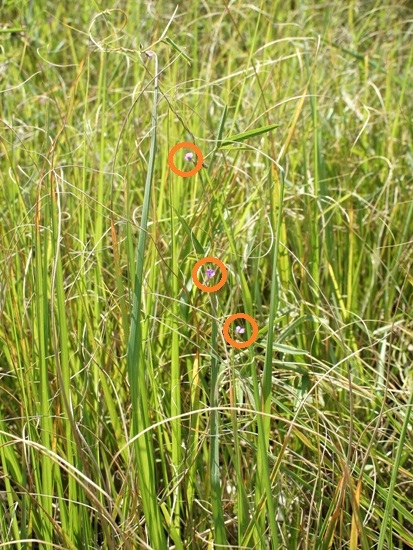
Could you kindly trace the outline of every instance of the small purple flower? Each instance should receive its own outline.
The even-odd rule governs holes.
[[[145,52],[149,59],[151,60],[155,54],[156,53],[150,50],[149,50]]]
[[[215,270],[210,268],[209,267],[206,271],[206,276],[210,279],[215,276]]]
[[[236,329],[237,334],[244,334],[245,332],[245,328],[244,328],[240,326],[236,326],[236,327],[235,331]]]
[[[185,154],[185,160],[188,161],[192,161],[194,156],[192,152],[189,152]]]

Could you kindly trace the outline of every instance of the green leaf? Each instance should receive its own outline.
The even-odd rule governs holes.
[[[191,239],[198,254],[205,256],[205,252],[204,249],[197,239],[194,233],[188,225],[185,220],[185,219],[180,216],[178,212],[174,209],[175,212],[184,229],[187,233],[188,235]]]
[[[224,128],[224,126],[226,119],[228,111],[228,108],[226,104],[225,104],[223,112],[220,120],[217,137],[216,144],[217,142],[217,146],[222,139],[222,135]]]
[[[307,351],[303,350],[284,344],[274,343],[273,346],[273,350],[284,353],[288,354],[297,355],[307,355],[308,353]]]
[[[251,137],[254,137],[268,132],[278,127],[280,124],[273,124],[253,129],[243,133],[234,135],[227,138],[221,141],[220,145],[217,146],[222,149],[223,147],[230,146],[235,142],[241,142]]]
[[[163,42],[164,42],[170,46],[181,55],[182,55],[189,65],[191,65],[191,60],[189,56],[171,39],[169,37],[165,37],[163,40]]]

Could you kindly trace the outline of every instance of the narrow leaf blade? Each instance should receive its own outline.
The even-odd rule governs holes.
[[[233,143],[245,141],[246,139],[258,136],[271,131],[279,126],[279,124],[273,124],[253,129],[242,133],[231,136],[220,142],[219,147],[220,148],[233,144]]]

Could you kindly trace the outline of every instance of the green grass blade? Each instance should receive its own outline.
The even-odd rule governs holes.
[[[136,260],[136,264],[130,332],[127,351],[127,359],[133,418],[132,425],[132,436],[134,437],[150,425],[147,402],[147,385],[141,335],[141,309],[143,285],[143,274],[147,228],[150,203],[151,189],[155,164],[158,90],[158,64],[156,56],[154,88],[154,95],[150,151],[146,181]],[[147,432],[137,439],[135,447],[137,475],[139,480],[143,506],[150,540],[152,545],[159,550],[166,550],[166,541],[159,506],[157,500],[153,443],[150,436]]]
[[[242,142],[250,138],[255,137],[267,133],[280,126],[278,123],[269,125],[257,128],[238,134],[230,136],[224,139],[225,140],[218,141],[219,145],[219,148],[230,146],[235,143]]]

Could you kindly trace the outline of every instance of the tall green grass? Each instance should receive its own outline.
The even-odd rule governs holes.
[[[0,548],[129,549],[246,548],[402,550],[413,548],[412,477],[412,334],[413,136],[410,114],[412,107],[412,6],[408,1],[320,3],[306,1],[245,3],[141,2],[74,4],[5,1],[0,32],[0,177],[0,379]],[[223,338],[222,327],[228,315],[245,311],[259,323],[259,338],[247,350],[230,347]],[[228,282],[218,293],[203,293],[191,282],[194,263],[207,255],[221,259],[228,268]],[[168,168],[169,149],[182,140],[193,142],[204,152],[204,168],[193,178],[180,178]],[[181,149],[174,158],[183,171],[191,168]]]

